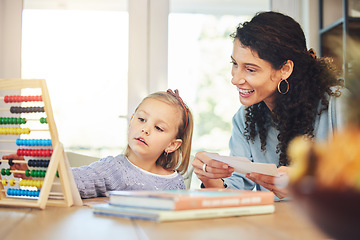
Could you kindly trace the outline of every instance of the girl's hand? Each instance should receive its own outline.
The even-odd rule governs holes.
[[[222,178],[226,178],[231,176],[235,169],[226,164],[215,160],[211,158],[204,153],[207,153],[203,151],[196,154],[192,164],[194,171],[197,176],[202,182],[206,188],[225,188],[223,183]]]
[[[289,167],[281,166],[283,167],[278,168],[279,175],[274,177],[275,176],[271,176],[258,173],[250,173],[246,174],[246,177],[256,183],[273,192],[277,197],[281,199],[287,197],[289,193],[287,188],[288,180],[288,175]]]
[[[28,170],[27,163],[26,165],[25,160],[23,156],[19,156],[15,154],[12,154],[8,155],[4,155],[2,158],[2,159],[7,160],[11,159],[16,160],[23,160],[24,162],[24,164],[20,163],[15,163],[11,166],[10,167],[11,170],[19,170],[23,171]],[[26,177],[24,173],[14,173],[13,176],[17,178],[27,179],[31,179],[31,177]]]

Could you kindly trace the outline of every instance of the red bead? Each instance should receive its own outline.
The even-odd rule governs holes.
[[[9,96],[7,94],[4,98],[4,102],[7,103],[9,102]]]

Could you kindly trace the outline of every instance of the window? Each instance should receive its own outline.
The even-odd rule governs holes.
[[[181,95],[192,110],[194,117],[195,124],[192,150],[193,154],[201,150],[211,151],[225,154],[229,154],[228,145],[231,134],[232,125],[231,121],[233,116],[240,106],[237,90],[231,83],[231,58],[233,43],[230,34],[235,31],[239,23],[251,19],[255,12],[268,10],[270,6],[269,1],[208,1],[206,5],[200,0],[188,2],[173,0],[169,19],[169,87],[179,89]]]
[[[40,4],[34,5],[40,1],[25,0],[23,14],[22,45],[22,78],[41,78],[46,79],[50,95],[52,106],[60,140],[64,145],[66,151],[73,151],[94,156],[118,155],[125,148],[127,141],[127,119],[118,117],[127,115],[128,26],[128,14],[120,3],[126,1],[100,1],[94,6],[83,1],[77,6],[75,1],[68,5],[54,4],[54,1],[44,1]]]

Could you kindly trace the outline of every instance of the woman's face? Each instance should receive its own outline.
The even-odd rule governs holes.
[[[248,47],[243,46],[239,40],[240,39],[235,39],[233,51],[231,58],[232,58],[232,84],[236,86],[239,92],[240,101],[243,105],[248,106],[264,101],[271,111],[273,108],[273,104],[278,84],[281,80],[281,74],[280,70],[275,70],[270,63],[259,58],[257,52],[253,51]]]

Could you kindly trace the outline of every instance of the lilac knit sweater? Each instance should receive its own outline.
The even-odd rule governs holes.
[[[170,175],[159,175],[148,172],[132,164],[123,154],[114,157],[110,156],[102,159],[87,166],[77,167],[72,169],[76,184],[82,198],[89,198],[107,196],[107,191],[118,190],[157,190],[180,189],[185,189],[185,186],[183,178],[179,173],[175,172]]]

